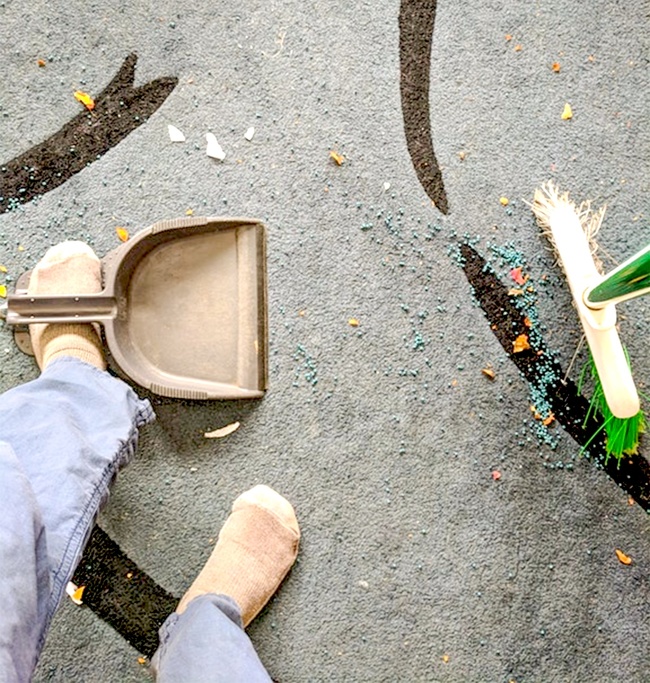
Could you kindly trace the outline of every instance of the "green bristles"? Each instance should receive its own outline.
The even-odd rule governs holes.
[[[585,427],[591,417],[599,413],[603,423],[584,446],[585,450],[602,429],[605,433],[606,463],[612,455],[619,461],[626,455],[638,454],[639,436],[646,431],[646,420],[642,409],[636,415],[630,418],[619,418],[613,415],[605,399],[601,383],[590,352],[588,361],[584,366],[579,379],[578,387],[581,392],[586,373],[589,371],[594,384],[594,388],[584,425]]]

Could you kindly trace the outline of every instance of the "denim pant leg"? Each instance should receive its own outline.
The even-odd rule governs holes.
[[[119,468],[129,461],[135,450],[139,427],[154,418],[148,401],[141,401],[125,383],[75,358],[62,358],[50,364],[38,379],[10,390],[0,397],[0,682],[29,681],[42,647],[49,624],[80,558],[100,507],[107,500],[109,487]]]
[[[234,600],[226,595],[206,594],[194,598],[183,613],[170,615],[160,629],[160,646],[152,660],[152,668],[157,675],[157,683],[270,683],[271,679],[258,657],[249,638],[243,629],[240,611]]]

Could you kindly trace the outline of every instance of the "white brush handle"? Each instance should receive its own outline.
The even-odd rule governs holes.
[[[640,402],[627,359],[616,329],[616,311],[614,303],[597,310],[589,309],[583,299],[586,290],[598,283],[601,279],[592,257],[588,242],[576,213],[570,206],[561,205],[550,210],[548,222],[557,251],[563,265],[566,275],[603,390],[605,399],[613,414],[620,418],[631,418],[640,411]]]

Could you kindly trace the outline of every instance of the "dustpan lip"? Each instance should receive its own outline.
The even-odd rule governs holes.
[[[266,225],[258,218],[222,216],[214,217],[192,216],[161,220],[139,231],[125,242],[109,252],[102,258],[104,285],[103,291],[107,295],[114,295],[117,276],[127,255],[143,242],[148,240],[154,235],[164,231],[179,230],[194,227],[206,227],[212,224],[219,224],[222,228],[249,225],[258,225],[266,235]]]

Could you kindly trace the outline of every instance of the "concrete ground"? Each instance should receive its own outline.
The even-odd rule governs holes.
[[[131,52],[138,53],[135,86],[166,76],[179,80],[161,107],[92,164],[43,197],[0,215],[0,262],[7,267],[8,288],[50,245],[67,238],[87,239],[101,256],[117,246],[116,225],[134,233],[158,220],[187,215],[256,216],[268,227],[270,390],[261,402],[197,403],[153,399],[159,419],[143,431],[138,457],[118,481],[99,524],[135,563],[171,594],[182,595],[205,560],[234,497],[258,482],[271,485],[293,501],[304,533],[299,561],[274,600],[248,631],[271,676],[282,683],[324,681],[641,683],[650,679],[650,537],[647,514],[611,477],[579,454],[580,446],[556,423],[540,442],[528,385],[498,342],[456,259],[458,241],[467,233],[486,258],[507,244],[525,259],[527,273],[540,285],[537,307],[545,341],[567,369],[581,336],[567,290],[526,204],[538,185],[551,177],[577,197],[610,207],[599,238],[610,266],[650,241],[646,201],[648,186],[648,34],[645,2],[439,1],[432,44],[429,102],[432,138],[449,205],[447,216],[437,210],[419,182],[406,146],[400,92],[398,0],[368,2],[266,1],[124,3],[113,0],[59,3],[2,1],[0,5],[0,163],[5,163],[50,137],[82,110],[72,91],[101,92]],[[91,610],[66,602],[55,619],[35,681],[139,682],[152,680],[136,649]],[[650,394],[648,299],[620,306],[621,329],[639,386]],[[0,332],[2,390],[37,376],[33,360],[18,352],[7,329]],[[207,131],[214,132],[227,155],[221,163],[204,152]],[[203,433],[238,420],[241,429],[223,440],[204,439]],[[184,131],[186,143],[169,142],[168,123]],[[511,287],[507,266],[492,258],[498,276]],[[616,558],[617,547],[634,560],[628,567]],[[329,156],[332,149],[346,158],[340,166]],[[567,102],[574,118],[560,118]],[[490,363],[494,381],[481,372]]]

